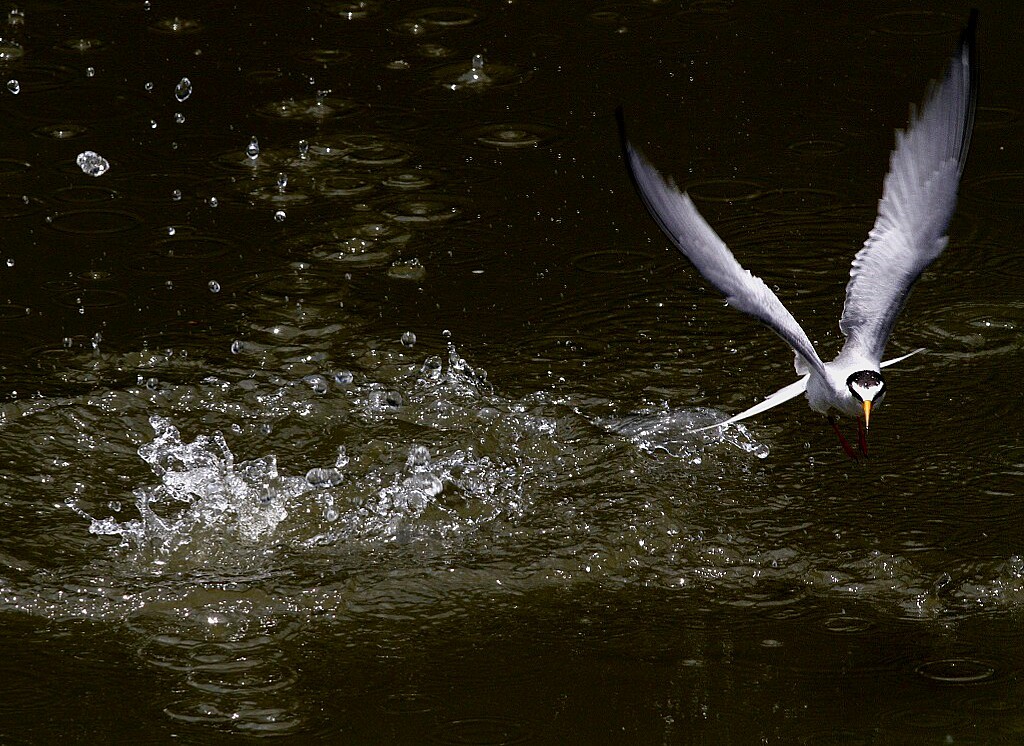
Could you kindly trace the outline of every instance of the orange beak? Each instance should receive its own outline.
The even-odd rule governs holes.
[[[870,414],[872,406],[872,402],[869,400],[865,400],[863,403],[863,408],[865,423],[865,430],[869,429],[869,424]]]

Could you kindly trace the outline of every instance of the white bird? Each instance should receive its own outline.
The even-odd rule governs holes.
[[[665,180],[627,140],[620,108],[619,123],[629,172],[645,205],[664,232],[707,281],[725,295],[727,304],[763,322],[795,351],[795,368],[801,378],[744,412],[703,430],[726,426],[765,411],[804,393],[812,410],[828,415],[846,453],[855,459],[858,455],[838,430],[835,413],[858,418],[860,453],[867,455],[866,433],[872,412],[887,394],[881,370],[922,350],[883,362],[882,358],[890,333],[915,281],[948,245],[947,227],[954,211],[959,182],[965,165],[975,117],[978,73],[975,41],[977,10],[973,11],[943,80],[929,84],[919,113],[912,104],[907,130],[898,131],[874,226],[853,261],[839,328],[847,339],[839,355],[830,362],[823,362],[803,329],[770,288],[738,263],[730,250],[698,212],[691,199],[670,180]]]

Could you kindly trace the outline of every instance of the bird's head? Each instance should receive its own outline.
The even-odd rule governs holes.
[[[871,370],[857,371],[847,378],[847,386],[855,400],[862,404],[866,430],[869,425],[870,413],[873,406],[877,406],[885,396],[886,388],[884,380],[879,372]]]

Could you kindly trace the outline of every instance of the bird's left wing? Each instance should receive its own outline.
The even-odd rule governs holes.
[[[646,206],[665,234],[691,262],[705,279],[725,295],[729,305],[761,321],[774,331],[807,363],[806,370],[814,369],[824,377],[825,373],[823,364],[803,329],[770,288],[760,279],[741,266],[726,245],[699,213],[688,195],[680,191],[672,181],[666,181],[623,136],[623,142],[628,168],[637,190]]]
[[[943,252],[948,240],[946,230],[955,208],[958,186],[968,152],[975,115],[978,71],[975,38],[977,11],[972,11],[957,51],[942,82],[930,84],[919,115],[912,106],[908,130],[898,132],[875,223],[864,246],[854,258],[840,328],[847,338],[843,351],[880,360],[898,314],[918,277]]]

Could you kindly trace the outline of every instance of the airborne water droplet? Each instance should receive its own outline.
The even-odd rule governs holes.
[[[274,214],[274,220],[277,222],[283,222],[286,218],[286,212],[283,210],[277,210]]]
[[[183,77],[178,83],[175,88],[175,97],[178,102],[183,102],[191,96],[193,88],[190,79],[187,77]]]
[[[89,175],[96,177],[101,176],[109,170],[110,166],[109,162],[104,158],[93,151],[84,151],[77,156],[76,162],[83,172]]]
[[[401,342],[404,346],[409,347],[413,347],[417,340],[416,334],[410,331],[405,331],[401,336]]]
[[[10,92],[15,95],[19,94],[21,89],[19,81],[16,79],[12,79],[7,82],[7,87]]]

